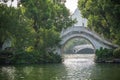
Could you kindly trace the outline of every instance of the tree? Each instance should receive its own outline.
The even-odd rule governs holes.
[[[0,42],[1,46],[7,38],[10,38],[12,42],[15,49],[17,50],[22,49],[22,50],[26,50],[26,48],[28,48],[32,46],[35,50],[42,50],[42,48],[45,52],[47,50],[45,49],[52,48],[55,46],[59,45],[60,38],[59,37],[60,33],[62,29],[62,28],[66,28],[72,25],[74,22],[69,16],[69,12],[66,8],[64,4],[60,4],[59,1],[54,3],[50,0],[36,0],[38,1],[32,0],[22,0],[18,3],[18,7],[15,8],[11,6],[9,7],[8,7],[4,4],[0,4],[0,21],[1,19],[0,25],[0,29],[1,37]]]
[[[18,15],[16,14],[18,14],[17,10],[16,10],[12,7],[7,7],[7,5],[0,4],[0,35],[1,35],[0,39],[1,47],[2,45],[7,38],[13,38],[14,33],[13,29],[14,31],[16,29],[18,24],[18,20],[16,19],[18,19]]]
[[[11,38],[12,43],[12,47],[17,48],[17,47],[22,48],[23,48],[24,44],[25,45],[27,46],[29,38],[31,33],[31,28],[29,26],[30,20],[29,20],[21,13],[21,9],[19,8],[15,8],[11,6],[9,7],[6,6],[8,5],[0,4],[0,37],[1,35],[0,40],[0,46],[2,47],[3,44],[5,40],[9,38],[10,40]]]
[[[25,9],[25,13],[28,18],[32,20],[32,27],[36,33],[35,36],[34,42],[35,42],[34,48],[36,49],[40,49],[41,46],[42,48],[41,43],[42,39],[44,39],[46,40],[42,41],[44,42],[44,46],[51,43],[56,45],[56,43],[52,43],[51,41],[47,41],[46,38],[45,38],[46,36],[45,34],[47,34],[51,33],[50,31],[52,31],[52,32],[51,36],[54,35],[55,38],[56,32],[61,32],[62,28],[68,28],[66,27],[73,25],[71,24],[75,22],[71,20],[73,19],[70,19],[69,15],[69,11],[66,8],[64,4],[60,4],[59,2],[57,3],[55,3],[50,0],[36,0],[38,1],[33,0],[25,1],[26,0],[21,0],[21,4]],[[57,37],[55,42],[58,41]],[[45,46],[48,47],[50,46]],[[45,33],[43,34],[41,33]],[[48,35],[47,37],[49,37]],[[46,43],[47,42],[49,43]]]
[[[87,18],[88,20],[88,27],[92,29],[93,30],[94,30],[100,34],[102,34],[107,38],[111,40],[113,42],[120,45],[120,26],[119,28],[120,24],[119,22],[120,16],[119,18],[120,10],[120,2],[116,0],[79,0],[79,5],[78,5],[80,10],[81,10],[83,17]]]

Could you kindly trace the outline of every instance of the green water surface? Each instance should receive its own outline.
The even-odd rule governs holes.
[[[61,64],[52,64],[36,65],[25,65],[9,66],[0,66],[0,80],[120,80],[120,64],[98,64],[94,63],[93,58],[85,57],[84,58],[82,54],[82,57],[72,58],[65,59],[63,63]],[[91,54],[86,55],[88,56]]]

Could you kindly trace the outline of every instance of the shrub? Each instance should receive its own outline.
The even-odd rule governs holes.
[[[62,60],[61,56],[57,54],[51,53],[53,52],[46,53],[42,51],[35,50],[30,52],[31,51],[28,52],[23,50],[19,50],[15,52],[14,53],[9,51],[0,51],[0,64],[34,64],[38,63],[36,64],[45,63],[60,63]]]
[[[1,50],[0,53],[0,64],[9,64],[11,62],[11,58],[13,54],[11,51],[5,50]]]
[[[30,59],[33,59],[31,55],[28,53],[24,51],[19,51],[21,52],[14,53],[14,54],[11,60],[11,64],[26,64],[27,63],[28,64],[33,62],[31,62],[32,60]]]
[[[13,64],[31,64],[32,63],[33,64],[38,63],[36,64],[45,63],[60,63],[62,60],[61,56],[53,53],[45,53],[41,51],[36,51],[38,50],[30,52],[23,51],[16,53],[15,53],[13,58],[12,61]]]
[[[120,58],[120,47],[116,49],[115,49],[113,53],[113,56],[116,58]]]
[[[112,49],[100,48],[98,51],[97,49],[95,53],[97,57],[98,58],[108,58],[113,56],[113,50]]]

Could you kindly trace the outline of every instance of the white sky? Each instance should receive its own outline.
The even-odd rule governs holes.
[[[66,6],[70,11],[72,14],[77,7],[77,4],[78,0],[66,0],[66,3],[65,4]]]
[[[8,6],[11,6],[12,3],[12,6],[17,7],[17,0],[14,0],[11,4],[11,0],[9,0],[7,3]]]
[[[77,7],[77,4],[78,0],[66,0],[65,6],[70,10],[70,14],[71,12],[72,14]],[[14,0],[13,4],[12,2],[12,6],[18,7],[17,6],[17,0]],[[11,4],[11,0],[9,0],[7,4],[8,4],[9,7]]]

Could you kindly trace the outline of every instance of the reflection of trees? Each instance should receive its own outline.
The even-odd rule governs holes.
[[[3,80],[15,80],[15,75],[16,77],[15,72],[15,67],[2,67],[0,73],[0,78],[3,78]]]
[[[57,64],[59,65],[55,64],[54,66],[54,64],[50,65],[49,64],[47,65],[35,66],[31,66],[23,68],[24,71],[22,71],[26,74],[24,74],[25,78],[25,80],[55,80],[60,78],[61,80],[61,76],[62,77],[66,74],[65,70],[66,71],[63,65],[59,64],[61,65]]]
[[[93,67],[91,70],[90,80],[91,79],[92,80],[120,80],[120,76],[119,78],[120,74],[119,76],[120,69],[120,65],[116,64],[97,64],[94,66]]]
[[[23,66],[9,67],[4,67],[0,68],[0,80],[54,80],[58,79],[58,80],[62,78],[64,78],[65,74],[66,76],[66,71],[64,65],[60,64],[51,64],[53,65],[49,64],[45,64],[47,65],[42,65],[28,66]]]

